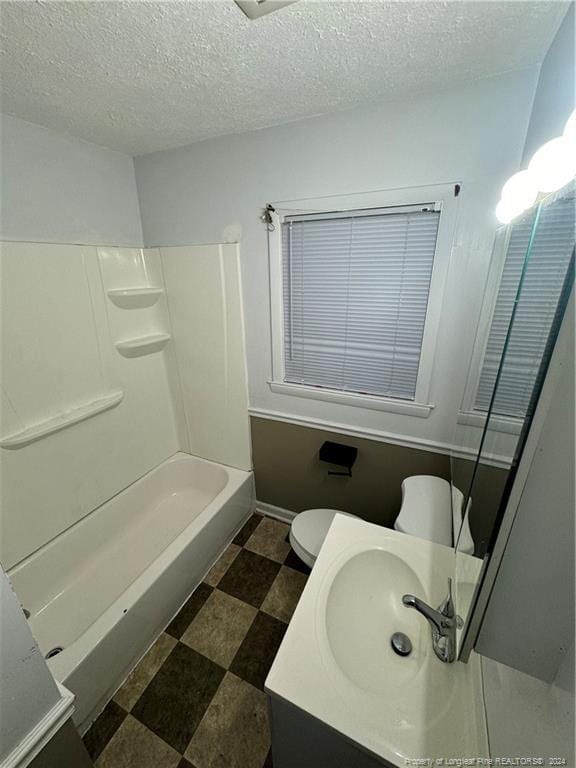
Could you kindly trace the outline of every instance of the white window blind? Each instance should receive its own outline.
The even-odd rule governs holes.
[[[575,238],[574,198],[560,198],[541,210],[529,256],[527,260],[516,312],[496,394],[493,412],[502,415],[523,417],[526,413],[536,381],[573,253]],[[479,382],[475,405],[475,410],[488,411],[517,293],[536,215],[535,211],[514,225],[511,233]]]
[[[431,203],[417,206],[327,214],[315,214],[286,217],[282,225],[283,302],[284,309],[284,362],[286,382],[342,391],[414,400],[440,214]]]

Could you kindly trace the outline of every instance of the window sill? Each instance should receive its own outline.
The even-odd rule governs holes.
[[[380,397],[343,392],[283,382],[269,381],[270,390],[275,393],[330,402],[373,410],[384,411],[412,416],[420,418],[428,418],[435,405],[427,405],[412,402]]]
[[[523,420],[519,418],[494,415],[490,419],[490,429],[498,432],[515,435],[519,435],[523,425]],[[486,414],[479,412],[462,411],[458,413],[457,420],[458,424],[477,427],[483,429],[486,422]]]

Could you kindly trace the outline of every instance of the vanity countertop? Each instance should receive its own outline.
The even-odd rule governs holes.
[[[420,614],[402,605],[402,595],[409,591],[436,608],[446,595],[448,577],[454,574],[454,550],[353,518],[336,515],[266,681],[265,690],[315,718],[374,755],[401,767],[413,759],[467,758],[488,757],[479,657],[472,653],[469,663],[444,664],[433,653],[429,624]],[[391,649],[390,636],[398,630],[408,635],[414,648],[408,657],[400,657]]]

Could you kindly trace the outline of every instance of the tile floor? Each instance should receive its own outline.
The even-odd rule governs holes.
[[[268,768],[272,766],[266,694],[262,691],[265,679],[307,579],[308,570],[291,550],[287,540],[288,524],[253,514],[184,606],[127,679],[85,736],[84,741],[97,768]]]

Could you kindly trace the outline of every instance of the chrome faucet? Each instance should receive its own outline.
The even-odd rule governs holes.
[[[456,660],[456,634],[457,620],[452,595],[452,579],[448,578],[448,595],[436,610],[412,594],[405,594],[401,600],[406,607],[414,608],[427,619],[431,627],[433,649],[436,655],[442,662],[450,663]]]

